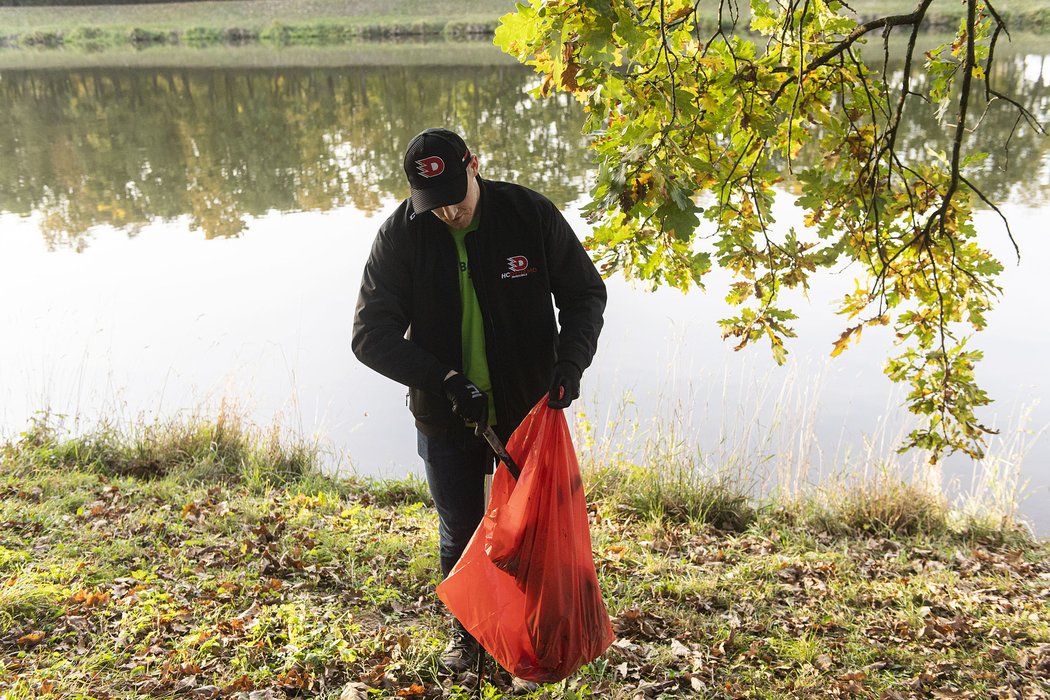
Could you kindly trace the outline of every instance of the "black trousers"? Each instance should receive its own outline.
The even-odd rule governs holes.
[[[424,462],[429,488],[439,516],[439,552],[443,576],[447,576],[459,559],[482,518],[485,510],[485,476],[492,473],[494,461],[492,450],[483,439],[455,440],[429,436],[417,431],[417,452]]]

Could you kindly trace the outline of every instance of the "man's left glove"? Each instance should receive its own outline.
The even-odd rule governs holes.
[[[452,404],[453,412],[465,421],[476,424],[479,428],[487,424],[488,414],[488,396],[482,391],[464,375],[456,372],[444,380],[444,390],[447,397]]]
[[[555,364],[553,376],[549,392],[548,407],[556,409],[563,409],[568,407],[574,399],[579,398],[582,372],[572,361],[562,360]]]

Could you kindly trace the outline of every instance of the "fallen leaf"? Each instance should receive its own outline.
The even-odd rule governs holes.
[[[277,682],[281,687],[299,690],[308,688],[310,684],[310,679],[308,674],[296,668],[291,668],[288,672],[278,675]]]
[[[368,700],[371,687],[361,682],[351,682],[344,686],[341,691],[339,696],[339,700]]]
[[[41,631],[35,631],[18,638],[17,642],[18,646],[26,648],[31,648],[40,644],[46,636],[45,632]]]
[[[254,687],[254,683],[247,675],[242,675],[224,688],[223,691],[227,695],[240,692],[242,693],[252,691]]]
[[[85,607],[92,607],[106,603],[110,601],[111,597],[108,592],[99,592],[82,590],[75,593],[72,597],[72,601]]]

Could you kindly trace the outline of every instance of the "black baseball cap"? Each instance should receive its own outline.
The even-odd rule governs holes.
[[[405,153],[404,167],[411,189],[411,198],[414,211],[420,213],[461,202],[466,197],[467,187],[466,169],[472,155],[461,137],[446,128],[430,128],[413,137]]]

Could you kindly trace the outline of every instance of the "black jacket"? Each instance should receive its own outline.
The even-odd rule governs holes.
[[[480,179],[479,229],[465,237],[471,276],[484,320],[486,348],[497,420],[496,430],[505,441],[531,408],[547,392],[556,360],[569,360],[583,370],[589,366],[595,352],[606,301],[605,285],[586,252],[558,209],[547,198],[519,185]],[[381,226],[364,269],[354,322],[352,345],[354,354],[367,366],[409,387],[409,403],[418,428],[427,435],[463,435],[463,421],[454,415],[442,388],[449,370],[462,370],[461,315],[457,252],[446,226],[431,213],[415,215],[407,199]],[[557,325],[551,296],[558,309]]]

